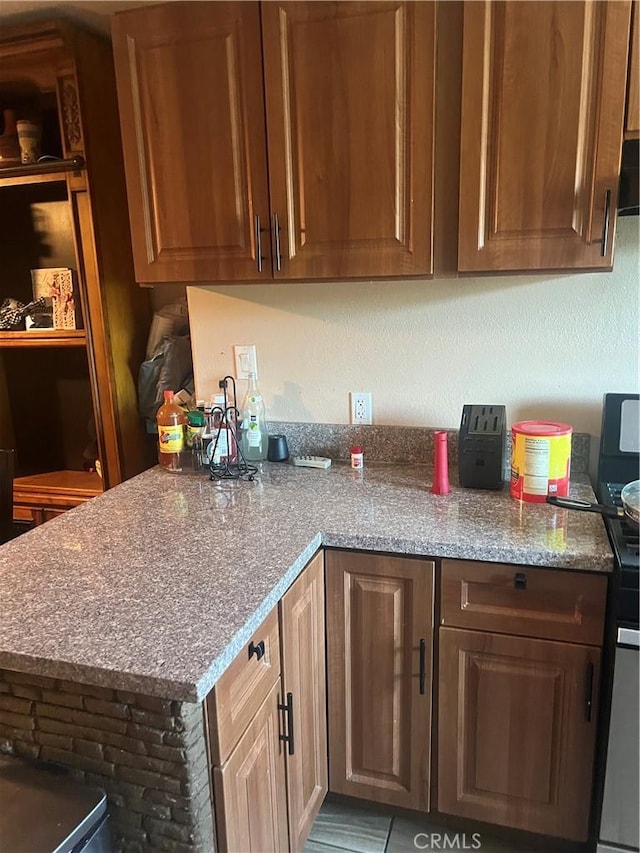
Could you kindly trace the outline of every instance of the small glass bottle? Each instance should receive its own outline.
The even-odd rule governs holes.
[[[158,431],[158,462],[163,469],[170,472],[180,473],[183,467],[182,463],[185,446],[185,427],[187,423],[187,418],[184,411],[174,400],[174,391],[165,389],[163,405],[156,412],[156,420]]]
[[[214,395],[213,400],[213,419],[212,442],[214,446],[212,460],[214,464],[224,464],[236,461],[237,453],[235,437],[235,420],[233,407],[227,405],[225,410],[225,404],[229,402],[224,395]]]
[[[268,432],[266,422],[264,400],[258,387],[255,373],[249,373],[249,384],[241,412],[241,433],[240,446],[246,462],[264,461],[267,457],[268,443]]]
[[[203,436],[205,429],[205,414],[197,409],[188,412],[187,418],[186,442],[191,452],[191,463],[190,467],[195,471],[202,470],[204,458],[203,441]]]

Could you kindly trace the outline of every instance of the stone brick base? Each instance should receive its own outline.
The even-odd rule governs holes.
[[[214,850],[210,779],[202,705],[167,700],[0,669],[0,751],[69,768],[74,778],[107,791],[110,824],[115,850],[130,853],[146,851],[168,851],[172,853],[210,853]]]

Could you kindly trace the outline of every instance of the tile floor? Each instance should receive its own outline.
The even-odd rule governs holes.
[[[448,846],[443,848],[444,841],[438,841],[437,835],[443,836],[445,829],[429,822],[426,818],[395,815],[383,808],[377,810],[370,806],[352,805],[330,796],[323,805],[304,848],[304,853],[339,853],[344,850],[353,853],[414,853],[419,850],[427,851],[440,849],[477,850],[481,853],[516,853],[516,848],[504,841],[490,838],[483,833],[477,838],[468,832],[464,835],[448,830]],[[542,847],[517,847],[517,853],[540,853]],[[550,851],[555,848],[549,846],[544,851]]]

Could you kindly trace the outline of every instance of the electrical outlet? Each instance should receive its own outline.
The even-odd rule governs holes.
[[[256,349],[255,345],[234,345],[235,371],[235,379],[249,379],[249,373],[254,372],[257,379],[257,364]]]
[[[370,392],[350,392],[351,408],[351,424],[372,424],[372,396]]]

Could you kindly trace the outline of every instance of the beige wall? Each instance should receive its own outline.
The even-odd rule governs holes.
[[[188,288],[197,396],[209,397],[221,376],[234,372],[233,344],[256,344],[258,356],[259,383],[265,396],[268,416],[274,420],[349,423],[349,390],[372,391],[374,423],[385,424],[458,427],[463,403],[506,404],[508,421],[533,418],[569,421],[576,430],[598,434],[604,391],[638,391],[639,279],[639,218],[629,217],[619,221],[614,272],[573,275],[540,275],[436,280],[198,287]]]

